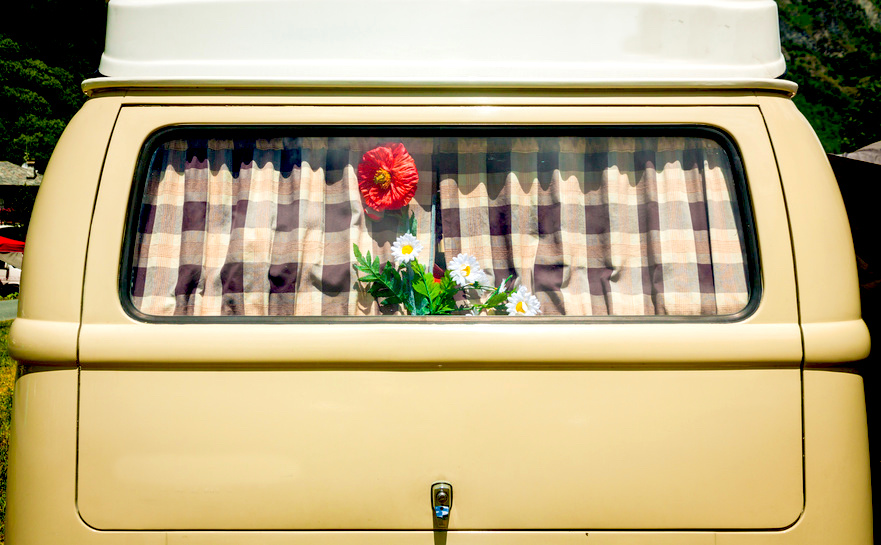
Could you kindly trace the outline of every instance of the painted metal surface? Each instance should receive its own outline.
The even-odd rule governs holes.
[[[862,382],[860,376],[838,371],[801,369],[803,331],[808,360],[841,367],[867,350],[846,251],[834,248],[850,243],[822,169],[803,169],[791,180],[800,154],[777,139],[810,140],[809,127],[793,121],[793,104],[778,94],[655,91],[644,95],[598,91],[573,97],[551,91],[491,95],[383,93],[345,95],[259,92],[228,95],[157,92],[95,98],[65,139],[54,169],[55,189],[37,204],[43,221],[28,241],[68,240],[61,253],[34,252],[48,266],[79,262],[85,273],[70,281],[48,273],[26,272],[23,312],[11,331],[14,355],[37,366],[17,381],[9,482],[8,543],[131,543],[437,543],[426,487],[439,480],[451,481],[456,491],[448,543],[764,543],[871,543],[871,510]],[[741,151],[755,214],[763,281],[762,302],[753,314],[735,323],[621,324],[559,323],[538,332],[482,325],[350,324],[157,325],[134,321],[122,309],[117,282],[129,192],[140,148],[149,132],[173,124],[374,123],[705,124],[729,133]],[[419,344],[432,342],[431,329],[447,332],[473,355],[465,360],[435,358],[407,363],[368,342],[378,335],[411,335]],[[433,444],[431,394],[439,391],[453,402],[447,456]],[[350,481],[356,473],[374,484],[386,510],[356,502]],[[526,472],[529,493],[510,488],[508,477],[536,462],[543,471]],[[310,514],[284,509],[285,502],[300,502],[295,482],[316,501],[300,503]],[[805,227],[817,210],[834,228],[811,230]],[[505,431],[517,444],[479,446]],[[68,214],[69,232],[50,229],[57,214]],[[802,330],[798,302],[819,284],[827,291],[804,298]],[[816,237],[826,253],[811,256],[809,240]],[[308,473],[283,472],[294,464],[312,464]],[[262,475],[265,487],[235,488]],[[540,508],[522,519],[524,498]],[[332,507],[349,502],[367,512]]]

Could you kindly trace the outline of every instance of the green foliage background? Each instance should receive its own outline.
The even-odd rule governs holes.
[[[797,82],[800,87],[795,102],[811,123],[829,154],[851,151],[881,140],[881,30],[881,0],[777,0],[780,14],[781,35],[787,66],[785,78]]]
[[[104,0],[33,0],[28,2],[12,2],[4,8],[4,24],[0,36],[0,159],[20,164],[26,152],[36,160],[38,169],[43,170],[61,131],[85,99],[80,89],[80,81],[95,74],[103,47],[106,7]],[[780,11],[782,41],[788,68],[785,77],[801,85],[795,102],[812,124],[829,153],[851,151],[881,139],[881,54],[876,44],[881,44],[881,0],[777,0]]]
[[[56,142],[66,124],[85,100],[79,84],[95,73],[103,49],[106,8],[105,0],[33,0],[6,2],[3,7],[3,24],[0,31],[0,159],[20,164],[27,153],[37,162],[36,167],[43,172]]]

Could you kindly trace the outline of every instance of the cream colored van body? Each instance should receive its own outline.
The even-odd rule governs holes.
[[[429,485],[449,481],[456,491],[447,540],[570,540],[590,538],[622,543],[744,541],[869,543],[872,535],[862,379],[839,368],[866,355],[869,340],[860,316],[846,216],[818,143],[785,94],[766,91],[595,91],[575,93],[533,90],[430,93],[278,93],[105,92],[93,97],[71,124],[47,173],[31,229],[19,319],[13,325],[12,350],[28,371],[17,384],[8,523],[10,543],[115,541],[294,542],[301,540],[432,540]],[[762,270],[762,301],[750,316],[733,322],[685,323],[558,321],[551,324],[439,322],[241,324],[155,324],[131,319],[120,303],[118,278],[130,185],[143,141],[162,126],[199,124],[311,124],[343,122],[354,124],[692,124],[718,127],[738,143],[750,187]],[[375,339],[405,338],[415,346],[435,347],[423,361],[387,350]],[[445,355],[437,335],[454,340],[457,357]],[[83,276],[50,272],[81,262]]]
[[[264,82],[134,80],[87,81],[90,99],[63,134],[44,178],[30,227],[19,310],[11,335],[11,350],[23,368],[16,387],[8,492],[7,542],[13,545],[45,543],[594,543],[607,544],[872,543],[872,521],[863,379],[850,368],[869,353],[869,334],[861,319],[850,230],[834,177],[813,131],[791,102],[792,83],[758,78],[703,84],[693,81],[499,85],[363,83],[359,85]],[[729,316],[691,319],[540,317],[532,321],[455,317],[292,318],[285,320],[158,320],[133,313],[120,286],[129,245],[131,201],[149,139],[169,129],[200,127],[324,127],[336,130],[385,126],[433,130],[438,127],[545,129],[564,127],[694,128],[721,133],[732,142],[747,186],[758,281],[745,311]],[[437,481],[451,484],[453,495],[447,530],[438,530],[430,489]]]

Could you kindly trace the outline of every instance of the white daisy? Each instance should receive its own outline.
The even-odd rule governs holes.
[[[397,238],[391,248],[393,257],[397,266],[403,263],[407,263],[414,260],[423,249],[421,242],[414,236],[408,233],[405,233]]]
[[[471,286],[476,282],[483,280],[486,276],[475,257],[468,254],[459,253],[449,264],[448,268],[454,281],[461,287]]]
[[[541,313],[540,304],[536,296],[532,294],[522,285],[518,290],[509,296],[506,303],[506,308],[509,316],[534,316],[538,313]]]
[[[494,278],[485,271],[481,270],[478,275],[477,281],[478,285],[487,289],[493,289],[494,282]]]

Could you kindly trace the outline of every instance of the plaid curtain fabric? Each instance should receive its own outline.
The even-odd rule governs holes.
[[[162,145],[154,156],[144,194],[135,249],[132,300],[136,309],[148,315],[244,316],[325,315],[376,314],[377,306],[366,293],[359,292],[352,267],[352,243],[385,259],[391,259],[390,248],[399,226],[391,212],[379,223],[365,220],[355,170],[364,152],[385,142],[377,139],[326,138],[279,138],[268,140],[175,140]],[[429,248],[432,190],[430,181],[420,184],[410,207],[420,226],[419,239]],[[405,142],[420,172],[431,172],[430,141]]]
[[[168,141],[155,152],[145,190],[135,248],[132,299],[136,308],[147,315],[248,316],[281,315],[358,315],[379,313],[376,303],[358,287],[353,268],[352,243],[386,260],[391,258],[390,245],[402,230],[392,212],[376,223],[366,219],[357,183],[357,167],[364,152],[391,141],[403,143],[416,163],[420,181],[409,211],[416,215],[426,263],[434,263],[435,236],[442,241],[447,261],[460,252],[472,254],[499,282],[511,273],[539,297],[545,315],[698,315],[729,314],[745,307],[748,295],[743,239],[727,155],[714,141],[696,138],[566,138],[296,138]],[[435,193],[440,193],[437,222],[431,222]]]
[[[726,315],[743,309],[748,299],[742,229],[731,185],[733,179],[726,152],[712,140],[692,138],[577,137],[573,138],[526,138],[448,139],[439,142],[438,158],[444,241],[447,254],[470,253],[491,270],[497,282],[512,274],[538,296],[544,314],[589,315]]]

